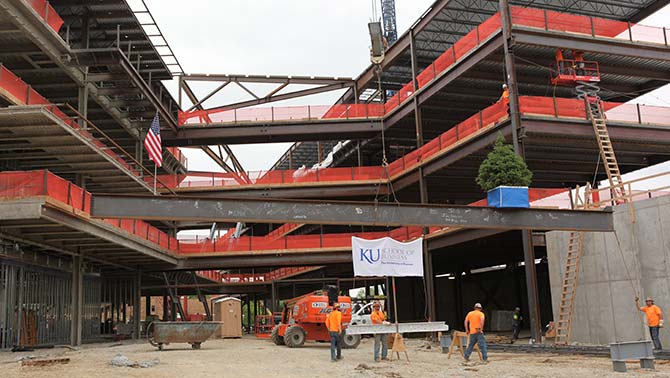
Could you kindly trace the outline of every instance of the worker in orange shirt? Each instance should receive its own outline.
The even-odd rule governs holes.
[[[328,315],[326,319],[325,324],[329,332],[330,336],[330,343],[331,361],[334,362],[342,358],[341,354],[341,350],[342,314],[340,311],[340,303],[333,303],[333,309]]]
[[[646,315],[651,338],[654,344],[654,350],[661,350],[662,346],[660,341],[659,334],[660,327],[662,326],[662,312],[660,308],[654,304],[652,297],[647,297],[645,301],[646,305],[641,307],[639,302],[639,298],[635,297],[635,302],[640,311],[644,312]]]
[[[576,75],[580,76],[584,76],[585,74],[585,66],[584,53],[583,51],[575,50],[573,53],[574,64],[575,64]]]
[[[373,353],[375,362],[379,362],[379,350],[381,345],[381,360],[387,360],[388,351],[387,334],[379,333],[374,335],[374,346]],[[373,304],[373,310],[370,316],[372,325],[390,324],[386,320],[386,315],[381,309],[381,304],[376,300]]]
[[[557,67],[559,74],[564,74],[564,60],[563,49],[559,48],[556,51],[555,56]]]
[[[487,363],[487,345],[484,337],[483,330],[485,322],[485,316],[482,311],[482,307],[480,303],[476,303],[474,306],[474,310],[469,312],[466,317],[464,323],[466,332],[469,336],[469,341],[464,356],[466,361],[469,361],[469,358],[474,348],[475,344],[478,344],[481,352],[483,361]]]

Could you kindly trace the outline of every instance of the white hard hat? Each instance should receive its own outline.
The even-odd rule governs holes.
[[[474,308],[480,308],[481,310],[482,306],[480,303],[479,303],[475,303]]]
[[[507,84],[502,84],[502,88],[507,88]]]

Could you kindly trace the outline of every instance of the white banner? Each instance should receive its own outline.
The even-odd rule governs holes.
[[[354,276],[395,276],[399,277],[410,276],[423,276],[423,237],[407,243],[399,242],[389,237],[385,237],[380,239],[368,240],[355,237],[352,237],[352,253],[354,272]]]

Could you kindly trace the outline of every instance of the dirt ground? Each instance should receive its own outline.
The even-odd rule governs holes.
[[[471,366],[465,366],[460,355],[447,359],[447,354],[441,354],[438,347],[419,340],[407,340],[410,364],[406,360],[376,363],[372,361],[372,339],[364,339],[358,349],[343,351],[344,360],[334,363],[330,362],[328,344],[308,343],[304,348],[290,349],[284,346],[276,346],[269,341],[252,338],[226,340],[210,340],[203,344],[201,350],[192,350],[188,344],[171,344],[162,352],[145,342],[130,342],[87,345],[77,350],[61,349],[49,349],[18,353],[0,352],[0,377],[44,378],[89,377],[173,377],[177,378],[198,377],[233,377],[237,378],[276,377],[321,377],[330,376],[367,378],[488,377],[618,377],[670,377],[670,361],[657,361],[657,371],[641,370],[637,364],[628,364],[628,373],[614,373],[608,358],[530,354],[490,353],[489,364],[477,364],[478,358],[473,355]],[[70,357],[69,364],[44,367],[21,366],[20,358],[28,356]],[[147,368],[115,367],[109,361],[119,352],[134,361],[148,361],[158,358],[160,362],[154,366]]]

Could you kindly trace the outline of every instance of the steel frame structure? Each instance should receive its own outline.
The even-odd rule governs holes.
[[[120,209],[146,219],[150,204],[164,204],[182,216],[233,221],[245,219],[256,223],[301,221],[338,230],[331,223],[374,225],[415,223],[422,226],[466,222],[472,227],[426,238],[426,302],[430,318],[436,317],[432,259],[444,258],[440,251],[474,241],[504,235],[520,236],[525,266],[532,333],[537,339],[539,324],[534,247],[542,243],[527,229],[535,226],[530,217],[554,215],[559,217],[544,227],[612,229],[608,213],[580,213],[549,210],[497,211],[485,208],[465,210],[459,207],[430,205],[435,202],[472,200],[476,164],[482,157],[497,130],[511,136],[517,150],[545,182],[564,186],[583,180],[591,171],[588,133],[580,121],[518,117],[518,94],[547,90],[534,66],[550,60],[555,47],[586,50],[603,63],[604,80],[610,80],[612,92],[645,93],[668,79],[669,49],[617,40],[601,40],[584,35],[560,35],[511,25],[509,5],[531,6],[577,14],[635,22],[668,4],[668,0],[597,1],[573,0],[437,0],[388,51],[381,78],[382,90],[397,90],[406,82],[413,81],[413,97],[384,119],[383,127],[378,120],[335,122],[327,126],[295,122],[211,128],[209,136],[218,134],[219,153],[205,145],[205,134],[189,138],[190,128],[178,129],[176,114],[180,107],[159,81],[183,72],[179,64],[163,61],[175,57],[169,45],[154,45],[140,18],[149,15],[147,24],[160,30],[147,9],[133,10],[123,0],[105,0],[91,4],[55,0],[51,2],[66,23],[60,35],[50,29],[23,0],[10,0],[0,3],[0,21],[12,26],[0,35],[0,60],[51,101],[77,103],[77,112],[99,126],[125,150],[135,149],[135,160],[148,167],[141,146],[144,126],[157,109],[164,119],[165,139],[176,145],[201,143],[206,153],[227,171],[242,173],[244,169],[226,145],[261,138],[264,142],[302,139],[276,166],[300,167],[335,144],[328,139],[359,138],[336,155],[334,165],[378,164],[381,150],[378,136],[382,127],[398,150],[419,147],[438,132],[445,130],[497,98],[502,69],[510,75],[512,117],[491,131],[394,180],[393,185],[409,201],[420,202],[407,206],[328,202],[321,206],[297,201],[258,201],[250,198],[224,199],[213,196],[324,197],[328,198],[387,196],[392,194],[375,184],[296,188],[282,187],[206,194],[213,198],[197,200],[207,208],[193,214],[194,199],[115,199],[106,206],[129,200]],[[101,275],[104,279],[100,298],[107,314],[117,321],[128,320],[127,306],[139,311],[141,287],[152,288],[165,284],[157,272],[174,271],[174,287],[193,280],[186,272],[200,269],[327,265],[351,262],[351,251],[338,249],[266,251],[209,255],[177,256],[153,244],[42,198],[1,201],[0,239],[7,241],[0,252],[3,267],[6,261],[62,271],[71,276],[72,289],[62,300],[72,304],[69,341],[78,345],[87,329],[82,322],[87,293],[84,276]],[[180,93],[185,92],[194,111],[231,83],[247,91],[253,100],[223,105],[220,109],[234,109],[345,88],[340,104],[360,102],[362,93],[378,86],[372,66],[356,78],[183,75],[180,80]],[[426,87],[418,88],[417,77],[439,54],[492,14],[501,11],[504,29]],[[667,158],[668,133],[660,128],[612,125],[612,138],[623,146],[621,162],[635,169]],[[218,81],[218,88],[198,99],[186,82]],[[567,135],[574,144],[565,147],[580,157],[563,158],[552,142]],[[259,82],[278,85],[267,94],[258,94],[244,85]],[[569,172],[549,172],[558,160],[580,166]],[[290,84],[315,85],[312,89],[289,91]],[[178,162],[168,165],[167,174],[185,170]],[[92,180],[82,179],[92,191],[101,192],[105,185],[95,186]],[[642,158],[636,142],[651,141]],[[442,190],[441,181],[454,182],[454,191]],[[71,171],[78,176],[85,172],[82,165],[74,165]],[[228,214],[211,205],[224,205],[235,212]],[[314,232],[318,229],[306,225],[297,232]],[[460,98],[471,88],[477,88],[470,97]],[[431,211],[446,217],[430,220]],[[161,218],[177,219],[173,214],[161,213]],[[173,223],[170,232],[175,232],[181,223]],[[569,92],[558,90],[559,96],[569,97]],[[100,196],[93,203],[97,214]],[[537,57],[537,61],[528,62],[527,56]]]

